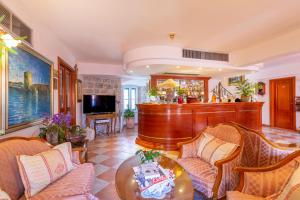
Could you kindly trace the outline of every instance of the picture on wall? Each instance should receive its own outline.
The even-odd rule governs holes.
[[[236,77],[232,77],[228,78],[228,86],[235,86],[240,83],[244,80],[245,80],[245,76],[234,76]]]
[[[7,118],[6,123],[6,129],[15,129],[15,130],[27,127],[39,123],[43,118],[52,114],[52,62],[48,60],[31,49],[25,46],[21,46],[16,49],[17,53],[18,54],[8,53],[7,64],[7,80],[8,78],[7,87],[7,110],[6,114]]]

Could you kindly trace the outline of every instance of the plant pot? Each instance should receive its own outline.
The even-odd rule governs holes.
[[[129,130],[130,129],[134,128],[134,118],[133,117],[131,118],[126,118],[126,126]]]
[[[49,132],[51,133],[46,133],[46,138],[47,142],[51,144],[52,145],[57,145],[58,143],[58,133],[56,132]]]
[[[243,102],[250,102],[251,100],[251,96],[241,96],[242,103]]]
[[[182,96],[178,96],[178,104],[182,104],[183,102],[183,97]]]

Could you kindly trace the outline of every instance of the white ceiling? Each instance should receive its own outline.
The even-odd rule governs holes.
[[[20,0],[32,15],[50,28],[71,50],[79,62],[122,64],[122,55],[127,51],[134,48],[151,45],[172,45],[195,49],[220,52],[230,52],[247,47],[263,40],[300,27],[300,0],[253,0],[249,1],[241,0],[145,0]],[[176,37],[172,42],[168,37],[168,32],[176,32]]]

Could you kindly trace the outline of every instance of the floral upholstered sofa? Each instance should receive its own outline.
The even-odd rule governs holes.
[[[24,185],[20,174],[16,157],[18,155],[32,156],[50,150],[51,146],[41,140],[33,138],[20,138],[0,139],[0,189],[8,194],[11,200],[26,199],[24,192]],[[52,200],[84,200],[97,199],[91,194],[94,178],[94,166],[90,163],[80,164],[79,157],[78,158],[79,153],[74,151],[70,157],[73,164],[72,170],[56,180],[30,198],[32,200]]]

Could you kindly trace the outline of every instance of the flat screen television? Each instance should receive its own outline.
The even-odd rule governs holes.
[[[106,113],[115,112],[115,104],[116,106],[115,100],[115,96],[105,95],[84,95],[83,98],[83,113],[87,114],[100,113]]]

